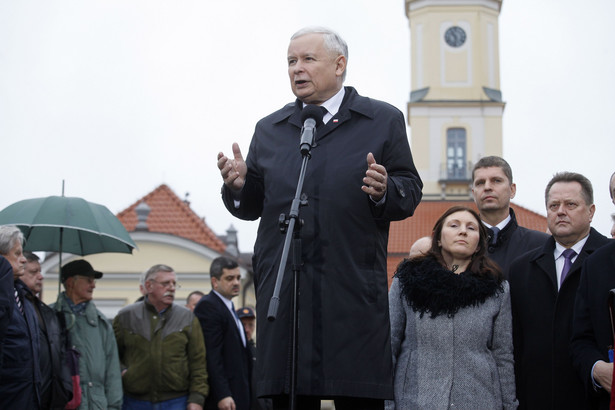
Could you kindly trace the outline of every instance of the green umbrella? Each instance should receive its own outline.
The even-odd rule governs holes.
[[[119,220],[105,206],[89,202],[81,198],[58,196],[23,200],[10,205],[0,212],[0,225],[17,225],[22,231],[26,239],[25,250],[34,251],[54,251],[60,253],[60,268],[62,252],[67,252],[72,254],[85,255],[108,252],[131,253],[136,246]]]

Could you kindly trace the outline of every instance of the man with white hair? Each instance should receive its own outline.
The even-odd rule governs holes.
[[[24,274],[26,259],[23,255],[23,247],[24,238],[19,228],[12,226],[0,226],[0,409],[40,409],[41,380],[39,358],[40,351],[38,327],[38,323],[34,308],[25,297],[27,287],[20,279]]]
[[[308,204],[300,209],[302,247],[299,301],[300,305],[296,389],[298,409],[320,409],[320,398],[334,397],[337,410],[383,409],[385,399],[393,399],[393,371],[388,310],[387,247],[390,222],[411,216],[422,197],[422,183],[412,159],[403,113],[389,104],[359,95],[354,88],[343,85],[347,69],[348,45],[338,34],[326,28],[305,28],[291,36],[287,54],[287,66],[291,89],[297,99],[257,123],[246,161],[237,144],[233,144],[231,158],[219,152],[217,165],[224,181],[223,200],[228,211],[242,220],[260,220],[254,255],[254,279],[258,289],[256,308],[258,317],[266,317],[273,292],[284,239],[278,228],[279,214],[287,214],[291,208],[302,163],[300,136],[305,114],[322,113],[311,154],[303,189]],[[257,323],[259,339],[259,358],[256,364],[258,396],[273,396],[274,408],[281,409],[288,407],[290,376],[289,367],[292,276],[289,262],[280,297],[280,311],[275,321],[262,320]]]
[[[166,265],[158,264],[153,266],[145,272],[142,283],[145,294],[144,299],[122,309],[115,318],[113,322],[121,362],[124,397],[123,409],[164,408],[180,408],[190,410],[201,410],[208,392],[205,347],[201,327],[197,318],[186,308],[173,303],[177,286],[176,275],[172,268]]]

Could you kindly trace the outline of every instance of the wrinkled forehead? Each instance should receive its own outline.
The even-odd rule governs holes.
[[[571,199],[575,199],[579,198],[583,199],[582,194],[582,188],[581,184],[576,181],[558,181],[553,184],[550,189],[548,195],[548,201],[556,200]]]
[[[158,271],[153,275],[152,279],[159,281],[174,280],[176,279],[176,275],[175,272],[171,271],[172,272],[166,271]]]

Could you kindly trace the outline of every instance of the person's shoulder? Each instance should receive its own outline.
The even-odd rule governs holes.
[[[97,317],[100,324],[110,327],[110,325],[109,321],[107,317],[102,311],[97,308],[93,301],[91,301],[87,304],[86,311],[86,315],[89,319],[91,315]]]
[[[211,310],[213,307],[217,306],[217,301],[219,299],[212,291],[202,297],[195,307],[194,314],[198,316],[198,313]]]
[[[124,317],[122,316],[128,315],[144,308],[144,301],[142,300],[128,305],[124,307],[118,312],[116,317]]]
[[[523,234],[524,235],[533,236],[531,237],[541,238],[546,240],[549,236],[550,235],[545,232],[543,232],[525,227],[520,225],[519,224],[517,230]]]
[[[281,108],[266,116],[260,119],[257,124],[257,128],[259,126],[275,124],[285,120],[291,116],[294,112],[296,108],[296,102],[290,102]]]
[[[590,231],[588,239],[584,246],[584,250],[589,250],[594,251],[602,247],[610,242],[611,240],[602,234],[592,227]]]
[[[528,249],[532,249],[540,244],[544,244],[549,237],[547,233],[524,227],[519,225],[516,231],[518,236],[516,240],[522,241]]]
[[[48,305],[43,302],[40,299],[36,298],[37,302],[40,309],[40,310],[46,314],[50,314],[54,317],[56,317],[55,315],[55,311],[51,305]]]
[[[589,255],[587,259],[589,263],[609,259],[613,259],[615,263],[615,240],[607,238],[606,242],[590,255]]]
[[[500,286],[501,292],[502,294],[506,294],[510,293],[510,284],[508,280],[505,279],[500,282]],[[497,295],[499,293],[496,293],[496,297]]]
[[[509,281],[514,282],[515,278],[521,275],[529,274],[527,268],[537,259],[545,253],[545,245],[550,238],[546,238],[543,244],[528,250],[515,258],[512,261],[509,268]]]
[[[387,102],[373,98],[361,95],[352,87],[345,87],[347,93],[349,93],[348,100],[348,107],[350,110],[358,112],[366,116],[376,118],[374,117],[384,115],[393,116],[401,116],[403,119],[403,114],[398,108]]]
[[[176,303],[173,303],[171,307],[172,314],[179,317],[184,318],[186,317],[192,319],[194,316],[193,312],[191,311],[187,308],[186,307]]]

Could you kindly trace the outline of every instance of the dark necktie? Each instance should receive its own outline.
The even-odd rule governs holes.
[[[233,301],[231,305],[236,324],[242,340],[244,347],[246,346],[245,342],[244,331],[243,325],[236,312]]]
[[[15,293],[15,300],[18,307],[22,315],[24,314],[23,306],[17,289],[15,288],[14,287]]]
[[[572,249],[567,249],[563,251],[562,255],[563,255],[565,259],[560,281],[560,288],[563,283],[571,267],[572,263],[572,258],[576,257],[576,252]]]
[[[328,113],[328,111],[324,106],[320,106],[320,108],[323,113],[323,122],[322,120],[323,124],[327,123],[324,121],[324,115],[325,117]]]
[[[493,227],[491,228],[492,236],[490,244],[492,245],[496,244],[498,235],[500,231],[501,230],[497,227]]]

